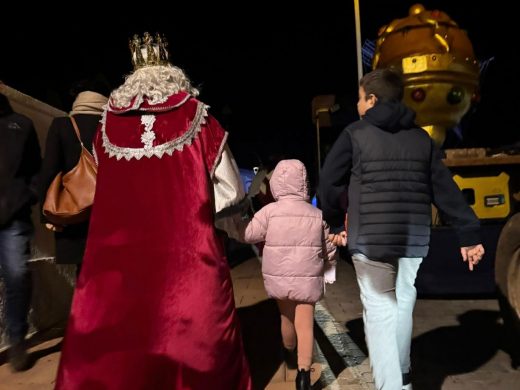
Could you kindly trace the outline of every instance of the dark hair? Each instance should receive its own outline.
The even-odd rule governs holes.
[[[367,98],[372,94],[382,101],[402,101],[404,90],[404,85],[402,76],[395,71],[387,68],[382,69],[377,69],[363,76],[359,83],[360,87],[363,87]]]
[[[98,93],[106,97],[110,96],[111,87],[105,76],[101,74],[98,74],[93,77],[80,80],[74,83],[71,87],[69,91],[71,97],[75,98],[78,94],[85,91],[89,91]]]

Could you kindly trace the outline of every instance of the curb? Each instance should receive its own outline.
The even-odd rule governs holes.
[[[322,378],[320,379],[323,389],[334,390],[342,389],[363,390],[373,390],[375,389],[368,358],[364,354],[350,337],[342,324],[338,323],[322,303],[318,302],[315,309],[315,321],[321,331],[326,339],[322,337],[315,337],[319,345],[319,355],[328,357],[327,362],[321,362],[323,366]],[[323,349],[327,349],[331,350],[331,346],[334,350],[332,353],[323,353]],[[336,356],[329,356],[334,354],[335,351]]]

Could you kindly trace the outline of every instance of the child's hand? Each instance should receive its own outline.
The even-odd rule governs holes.
[[[329,234],[328,238],[331,243],[337,246],[346,246],[347,244],[347,235],[346,231],[343,231],[338,234]]]
[[[474,268],[479,262],[482,258],[485,252],[484,247],[480,244],[472,246],[466,247],[461,247],[461,253],[464,262],[468,261],[468,266],[470,271],[473,271]]]

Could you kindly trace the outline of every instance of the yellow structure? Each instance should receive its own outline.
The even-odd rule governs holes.
[[[453,176],[454,180],[465,195],[474,211],[477,216],[481,219],[492,219],[507,218],[511,211],[509,184],[510,176],[502,171],[498,176],[478,177],[472,177],[466,178],[457,174]]]
[[[468,110],[472,100],[477,98],[477,89],[479,77],[479,68],[474,54],[472,45],[467,35],[446,13],[436,10],[428,11],[420,3],[411,7],[407,17],[395,20],[379,30],[373,62],[373,68],[394,68],[402,71],[405,82],[405,92],[404,99],[407,105],[415,111],[417,124],[423,127],[440,146],[445,138],[446,129],[454,127]]]

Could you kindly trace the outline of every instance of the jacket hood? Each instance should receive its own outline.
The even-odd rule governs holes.
[[[286,199],[298,199],[309,200],[306,168],[302,162],[298,160],[282,160],[277,165],[270,180],[270,186],[271,192],[275,200]]]
[[[374,107],[366,111],[366,113],[363,118],[371,124],[385,131],[393,133],[403,130],[411,129],[418,127],[415,123],[415,112],[400,102],[378,102]]]

